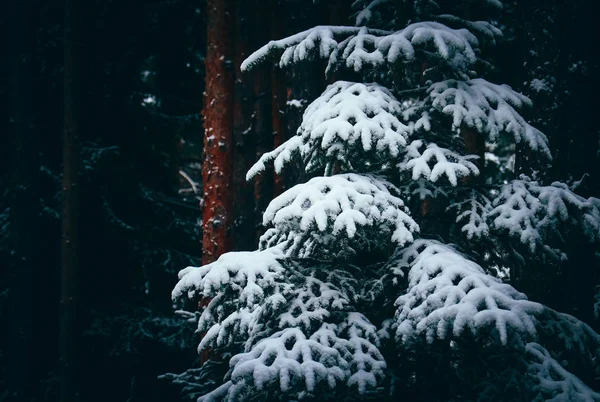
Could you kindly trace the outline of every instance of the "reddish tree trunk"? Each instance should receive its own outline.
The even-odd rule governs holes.
[[[463,179],[463,183],[467,184],[470,183],[483,183],[485,180],[484,169],[485,171],[485,139],[484,135],[469,127],[463,126],[461,129],[461,133],[464,141],[467,154],[476,155],[480,158],[473,161],[479,170],[479,175],[476,177],[468,176]]]
[[[232,243],[229,229],[232,215],[232,195],[231,184],[233,162],[232,158],[234,75],[233,61],[234,43],[234,0],[207,0],[207,52],[205,60],[206,82],[203,114],[204,118],[204,149],[205,157],[202,170],[204,198],[203,221],[203,265],[212,262],[225,252],[231,250]]]

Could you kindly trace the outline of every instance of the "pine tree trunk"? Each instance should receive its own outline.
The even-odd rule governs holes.
[[[231,250],[232,246],[230,227],[232,214],[232,158],[234,75],[233,59],[234,43],[234,0],[207,0],[207,52],[205,60],[206,80],[204,107],[204,151],[205,157],[202,170],[204,197],[203,222],[203,265],[212,262],[225,252]]]
[[[595,272],[598,268],[594,251],[594,245],[587,243],[585,239],[581,239],[577,247],[568,253],[570,257],[567,265],[566,286],[564,282],[562,283],[563,291],[566,290],[566,306],[561,306],[563,311],[569,313],[593,327],[596,327],[594,320],[594,291],[597,284]]]
[[[236,21],[235,64],[236,71],[233,132],[235,145],[234,152],[233,180],[234,186],[234,214],[235,218],[233,240],[235,250],[251,250],[256,249],[254,209],[254,186],[252,181],[246,181],[246,173],[256,160],[255,141],[256,141],[252,117],[254,112],[252,87],[248,83],[247,78],[241,73],[240,66],[253,47],[249,42],[253,28],[250,17],[252,3],[244,0],[236,0]]]
[[[40,266],[38,259],[40,206],[39,201],[39,142],[37,129],[33,125],[32,106],[33,100],[32,85],[33,77],[33,49],[35,31],[30,24],[34,7],[31,0],[12,0],[9,5],[8,10],[12,20],[10,28],[10,52],[12,91],[12,118],[14,130],[14,160],[12,172],[10,211],[14,257],[9,276],[8,291],[8,328],[3,328],[7,333],[9,347],[5,350],[8,367],[6,382],[7,390],[0,390],[0,400],[29,401],[34,399],[37,389],[37,384],[34,360],[36,351],[35,332],[35,308],[36,304],[35,279],[35,269]],[[9,261],[0,261],[1,266]]]
[[[76,349],[77,337],[75,333],[76,290],[78,263],[77,253],[79,198],[78,176],[79,172],[79,122],[78,105],[80,101],[78,94],[79,88],[79,81],[77,63],[77,37],[75,9],[77,5],[75,0],[66,0],[65,4],[64,27],[64,121],[63,144],[63,189],[62,244],[62,261],[60,307],[60,354],[59,358],[60,372],[60,402],[73,401],[77,399],[76,360]]]
[[[481,184],[485,183],[485,136],[474,129],[462,125],[461,130],[462,137],[464,141],[466,153],[471,155],[475,155],[479,157],[478,159],[473,161],[479,170],[479,175],[474,177],[472,176],[467,176],[463,181],[464,184],[475,183]]]

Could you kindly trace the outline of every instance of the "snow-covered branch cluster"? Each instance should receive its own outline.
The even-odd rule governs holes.
[[[344,272],[299,264],[278,262],[279,253],[270,249],[265,251],[250,253],[226,253],[213,263],[197,268],[187,268],[180,273],[181,279],[173,293],[175,299],[191,297],[198,291],[199,296],[213,298],[200,316],[199,331],[207,331],[199,346],[200,350],[210,347],[217,348],[238,345],[240,352],[231,358],[225,384],[202,396],[199,400],[243,400],[265,392],[290,398],[305,398],[322,391],[330,391],[340,387],[354,388],[361,394],[376,388],[384,377],[385,361],[378,349],[379,341],[376,328],[364,315],[353,310],[353,294],[356,290],[352,281],[348,281]],[[335,283],[345,285],[338,288]]]
[[[454,74],[465,79],[471,73],[471,69],[478,60],[477,54],[478,40],[468,29],[453,29],[436,22],[420,22],[409,25],[405,28],[396,32],[368,29],[369,28],[319,26],[287,38],[271,42],[256,51],[245,60],[241,67],[245,72],[270,57],[280,57],[280,66],[284,67],[304,61],[319,58],[328,59],[327,72],[336,70],[340,64],[355,71],[391,66],[415,61],[419,58],[449,66]]]
[[[416,140],[406,147],[406,153],[404,161],[398,164],[399,170],[407,170],[411,172],[412,180],[417,180],[422,177],[432,182],[436,182],[440,177],[445,176],[452,185],[456,186],[458,182],[457,179],[471,175],[475,176],[479,174],[479,168],[470,160],[477,159],[477,156],[473,155],[464,156],[445,148],[440,147],[434,143],[429,144],[424,150],[419,150],[425,147],[421,140]]]
[[[536,335],[534,315],[540,312],[544,307],[540,304],[528,301],[524,295],[513,288],[486,274],[481,267],[457,253],[449,247],[436,242],[419,240],[406,249],[405,253],[414,255],[408,276],[409,282],[407,292],[396,300],[397,310],[393,327],[397,340],[407,346],[423,337],[430,343],[437,339],[451,339],[460,337],[464,330],[468,330],[479,335],[484,330],[491,328],[490,335],[502,344],[506,345],[508,341],[526,340]]]
[[[524,142],[532,150],[551,158],[546,136],[528,123],[524,119],[516,110],[530,105],[531,101],[523,95],[513,90],[509,86],[493,84],[483,79],[478,78],[466,81],[448,80],[435,83],[428,88],[426,97],[403,112],[405,120],[410,121],[416,119],[415,125],[416,129],[423,128],[428,132],[431,126],[430,120],[436,116],[435,112],[452,117],[452,130],[458,131],[462,128],[469,127],[486,136],[487,141],[497,142],[501,133],[505,133],[511,135],[516,143]]]
[[[596,402],[600,401],[600,394],[595,392],[583,383],[579,378],[568,371],[556,360],[552,357],[548,350],[539,344],[533,342],[526,345],[526,355],[529,363],[527,373],[533,384],[531,388],[536,394],[533,400],[556,401],[575,401]]]
[[[464,195],[457,201],[448,206],[447,210],[455,212],[455,222],[461,225],[461,232],[463,232],[467,239],[477,239],[489,235],[489,226],[487,220],[487,214],[491,207],[491,202],[485,195],[480,193],[473,189],[470,189],[467,195]]]
[[[345,174],[326,177],[317,177],[304,184],[297,185],[272,201],[265,212],[263,219],[264,225],[273,225],[261,239],[261,247],[266,248],[281,244],[287,255],[301,257],[332,256],[342,257],[354,255],[358,250],[373,249],[386,249],[391,242],[402,245],[413,241],[413,234],[419,230],[418,226],[406,212],[403,201],[392,194],[390,190],[398,192],[393,185],[380,178],[374,176],[351,174]]]
[[[556,239],[561,246],[565,241],[563,234],[570,227],[577,227],[588,241],[592,242],[600,240],[600,211],[597,200],[593,198],[586,199],[572,192],[565,184],[557,182],[553,183],[549,186],[544,186],[526,177],[522,177],[505,185],[493,203],[494,207],[489,213],[494,228],[505,232],[527,246],[533,251],[538,247]]]
[[[434,20],[452,26],[461,26],[492,43],[502,36],[502,32],[493,24],[487,21],[473,21],[466,15],[457,15],[456,11],[460,14],[460,5],[452,4],[457,2],[442,2],[434,0],[403,0],[399,1],[383,0],[355,0],[352,6],[356,10],[355,21],[357,26],[392,28],[398,25],[400,19],[406,19],[409,15],[413,21],[419,21]],[[503,9],[502,3],[497,0],[484,0],[477,2],[478,6],[482,6],[493,12]],[[401,8],[397,7],[399,3],[403,4]]]
[[[265,164],[272,161],[278,174],[294,157],[301,159],[306,172],[331,172],[335,164],[339,164],[339,169],[343,171],[361,171],[379,169],[397,157],[407,142],[408,128],[397,119],[401,109],[398,102],[387,89],[377,84],[366,84],[346,82],[341,81],[330,85],[321,96],[308,107],[303,116],[303,122],[296,135],[273,151],[264,154],[248,173],[247,178],[252,177],[265,169]]]

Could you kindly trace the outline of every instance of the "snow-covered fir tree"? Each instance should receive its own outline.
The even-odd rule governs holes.
[[[515,278],[527,269],[528,261],[554,261],[569,258],[571,236],[597,250],[600,238],[600,199],[580,197],[562,182],[543,183],[539,171],[549,166],[551,156],[545,135],[527,122],[520,112],[531,105],[529,99],[505,85],[488,82],[483,77],[492,67],[484,56],[503,33],[493,24],[493,15],[503,8],[499,0],[452,2],[428,0],[356,0],[355,26],[320,26],[265,45],[242,63],[245,71],[269,59],[279,58],[280,67],[322,59],[327,60],[326,74],[346,75],[360,79],[334,82],[307,109],[296,135],[262,157],[247,174],[250,181],[271,163],[278,173],[289,164],[301,165],[309,178],[273,200],[262,217],[268,229],[255,252],[228,252],[211,264],[182,270],[172,296],[182,310],[194,310],[202,298],[205,302],[196,317],[202,338],[197,350],[211,350],[214,357],[198,369],[170,376],[200,401],[291,400],[525,401],[600,401],[600,394],[591,390],[599,385],[600,337],[588,324],[529,299],[515,287]],[[529,162],[509,182],[503,179],[515,169],[485,177],[484,147],[492,161],[500,160],[489,149],[521,150]],[[435,209],[435,222],[426,221]]]

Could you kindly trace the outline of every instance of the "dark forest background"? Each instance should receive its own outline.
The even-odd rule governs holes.
[[[0,401],[9,400],[13,387],[26,390],[21,400],[57,401],[60,381],[59,346],[63,334],[59,330],[62,225],[65,115],[65,78],[71,79],[79,137],[75,153],[80,158],[76,174],[79,198],[74,217],[77,224],[78,274],[74,278],[76,299],[71,342],[78,401],[150,401],[180,400],[180,389],[157,376],[169,372],[181,372],[197,363],[195,327],[173,313],[170,294],[180,268],[200,264],[202,256],[201,209],[202,118],[207,20],[203,0],[135,0],[119,1],[5,0],[0,15],[3,63],[0,63],[0,335]],[[582,180],[577,192],[586,197],[600,195],[598,96],[600,74],[596,44],[599,32],[592,1],[505,1],[505,40],[492,56],[498,68],[491,81],[508,84],[532,98],[535,105],[527,117],[549,136],[554,162],[550,177],[571,182]],[[254,159],[297,128],[303,107],[321,92],[326,84],[316,67],[282,73],[270,67],[244,76],[239,73],[239,64],[249,53],[268,41],[321,24],[352,24],[350,1],[236,1],[235,56],[231,68],[236,70],[234,138],[235,221],[232,227],[235,250],[254,250],[260,227],[260,214],[271,197],[293,181],[293,173],[284,179],[266,179],[256,185],[244,182],[244,172]],[[64,20],[66,3],[73,10],[73,51],[65,64]],[[535,300],[545,297],[541,289],[522,289]],[[552,307],[577,315],[577,310],[542,299]]]

